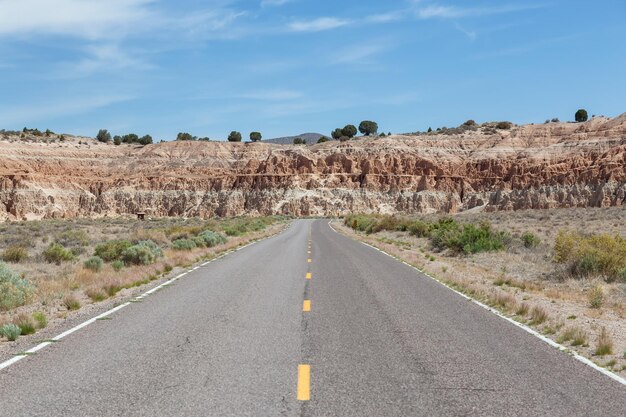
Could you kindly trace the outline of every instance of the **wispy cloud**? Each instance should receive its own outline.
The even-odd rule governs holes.
[[[448,6],[436,4],[424,5],[423,6],[418,4],[414,11],[416,16],[421,19],[441,18],[444,19],[454,19],[470,17],[479,17],[497,14],[503,14],[535,9],[543,8],[545,5],[535,4],[517,4],[501,5],[489,7],[466,7]]]
[[[331,59],[331,64],[363,63],[365,62],[370,58],[385,51],[389,47],[381,41],[377,43],[371,43],[353,46],[338,53]]]
[[[117,103],[131,100],[135,97],[128,95],[109,95],[85,94],[84,96],[64,99],[60,101],[45,102],[40,104],[21,106],[7,106],[0,109],[0,125],[7,126],[19,126],[24,124],[28,124],[60,117],[86,113],[92,110],[107,107]]]
[[[268,101],[283,101],[294,100],[302,97],[303,95],[300,91],[278,89],[276,90],[265,90],[253,91],[235,95],[232,97],[236,98],[253,100]]]
[[[261,7],[270,7],[281,6],[288,3],[289,3],[295,0],[262,0],[260,4],[261,4]]]
[[[289,29],[296,32],[316,32],[334,29],[350,24],[352,22],[350,20],[331,17],[322,17],[309,21],[295,21],[289,24]]]
[[[42,35],[66,36],[93,41],[99,41],[165,34],[179,38],[183,36],[191,36],[206,37],[209,32],[221,32],[236,19],[246,13],[227,7],[228,1],[211,1],[206,8],[185,12],[173,13],[165,8],[156,0],[0,0],[0,37],[21,37],[26,38]]]
[[[30,36],[40,34],[50,34],[70,36],[92,39],[115,38],[123,35],[132,29],[136,30],[144,25],[134,25],[140,22],[150,22],[156,13],[149,7],[155,0],[57,0],[53,1],[45,0],[0,0],[0,36]]]

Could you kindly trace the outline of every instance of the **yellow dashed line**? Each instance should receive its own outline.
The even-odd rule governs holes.
[[[310,280],[312,277],[310,272],[309,271],[306,275],[306,279]]]
[[[297,398],[297,400],[302,401],[310,401],[310,365],[301,364],[298,367]]]
[[[310,312],[311,310],[311,300],[304,300],[303,305],[303,311],[306,312]]]
[[[306,262],[311,263],[312,261],[312,259],[310,258],[306,260],[308,261]]]

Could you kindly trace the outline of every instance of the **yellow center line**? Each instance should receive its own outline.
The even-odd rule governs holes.
[[[304,300],[303,303],[303,311],[306,312],[310,312],[311,310],[311,300]]]
[[[311,257],[310,259],[309,257],[307,260],[308,263],[311,263],[312,261]]]
[[[312,277],[310,272],[309,271],[306,275],[306,279],[310,280]]]
[[[298,367],[297,397],[297,400],[302,401],[310,401],[310,365],[300,364]]]

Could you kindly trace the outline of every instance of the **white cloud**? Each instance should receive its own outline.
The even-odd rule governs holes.
[[[0,36],[26,36],[38,34],[51,34],[72,36],[91,39],[114,38],[124,34],[134,26],[135,30],[144,26],[135,24],[141,22],[149,22],[151,17],[156,13],[149,7],[153,0],[43,0],[0,0]]]
[[[347,25],[351,23],[349,20],[329,17],[323,17],[308,21],[296,21],[289,24],[289,28],[293,31],[300,32],[315,32],[329,30],[341,27]]]

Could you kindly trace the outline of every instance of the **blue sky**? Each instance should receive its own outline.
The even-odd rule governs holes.
[[[542,123],[547,117],[570,121],[578,107],[587,108],[590,114],[617,115],[626,111],[626,4],[625,0],[568,1],[350,0],[177,0],[0,0],[0,128],[19,129],[25,126],[93,136],[99,128],[107,128],[114,134],[151,134],[156,139],[172,139],[180,131],[222,140],[232,129],[246,134],[259,129],[266,138],[312,131],[328,134],[333,128],[365,119],[377,120],[383,131],[406,132],[441,126],[455,126],[470,118],[480,121],[509,120],[518,123]]]

